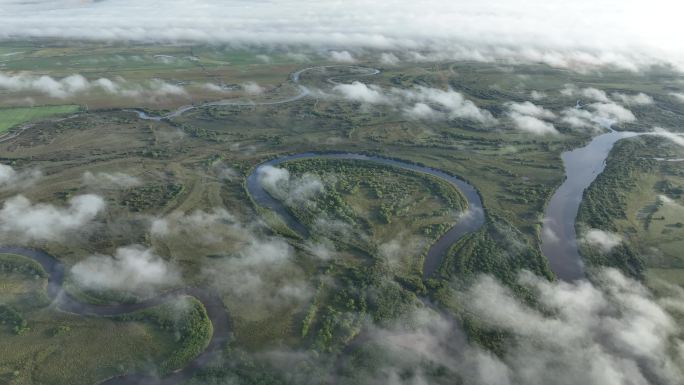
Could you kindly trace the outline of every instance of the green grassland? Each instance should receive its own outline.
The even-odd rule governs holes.
[[[59,106],[46,106],[7,108],[0,108],[0,135],[12,128],[21,124],[46,118],[73,113],[79,111],[79,106],[75,105],[63,105]]]
[[[560,153],[587,142],[594,133],[556,124],[561,135],[537,136],[516,131],[506,117],[505,102],[530,100],[530,90],[545,91],[548,97],[536,103],[557,112],[576,103],[558,92],[566,83],[596,87],[609,92],[648,92],[657,104],[632,108],[639,121],[616,129],[644,130],[655,123],[674,128],[684,123],[684,109],[667,96],[676,81],[666,71],[643,74],[615,72],[579,74],[538,65],[516,66],[514,73],[497,63],[405,63],[384,69],[372,56],[359,58],[359,65],[382,68],[381,74],[364,78],[338,69],[302,73],[301,84],[329,92],[329,77],[346,83],[356,79],[386,88],[424,86],[457,90],[501,120],[495,127],[483,127],[465,119],[410,121],[392,106],[367,106],[332,98],[307,98],[281,105],[219,106],[200,108],[168,121],[144,121],[122,107],[144,107],[157,112],[216,97],[195,87],[206,82],[233,84],[255,81],[268,89],[254,100],[274,100],[297,92],[289,77],[296,69],[329,63],[312,51],[310,63],[298,63],[284,52],[269,52],[272,63],[263,63],[256,52],[215,47],[83,45],[76,48],[55,43],[15,43],[2,51],[23,53],[1,58],[6,70],[28,70],[62,77],[78,71],[89,79],[121,76],[136,82],[156,77],[175,84],[189,84],[190,98],[138,102],[97,95],[73,103],[89,105],[89,110],[65,121],[42,121],[0,147],[3,161],[18,169],[40,168],[45,176],[21,193],[33,201],[63,205],[76,194],[97,193],[107,201],[107,209],[93,226],[63,242],[49,241],[36,244],[61,258],[68,267],[95,253],[112,254],[118,247],[135,243],[150,247],[178,267],[187,286],[207,284],[206,271],[217,270],[251,242],[248,231],[259,237],[281,236],[293,249],[288,266],[268,277],[270,283],[305,282],[308,291],[303,301],[274,310],[252,298],[229,291],[221,293],[233,320],[234,343],[219,360],[223,369],[201,373],[202,383],[288,383],[257,354],[291,348],[322,356],[344,352],[369,320],[382,324],[391,322],[426,297],[441,305],[448,303],[448,285],[489,272],[513,287],[522,268],[553,278],[539,249],[539,233],[545,204],[564,177]],[[56,384],[72,384],[80,372],[89,382],[138,367],[175,368],[198,351],[206,335],[184,337],[165,329],[166,321],[158,321],[169,309],[156,309],[158,316],[138,315],[124,319],[79,318],[42,308],[21,313],[30,329],[18,336],[9,328],[0,334],[0,379],[19,384],[39,383],[48,377]],[[325,183],[326,193],[315,198],[316,210],[292,209],[309,226],[314,215],[323,214],[349,223],[370,241],[350,243],[332,236],[333,259],[315,258],[307,241],[322,240],[295,237],[251,201],[244,187],[244,178],[261,162],[284,154],[308,151],[344,151],[368,153],[416,162],[460,176],[479,189],[486,211],[487,225],[456,244],[434,278],[425,283],[418,273],[425,248],[464,206],[459,194],[421,175],[345,162],[296,161],[283,165],[297,177],[305,173],[317,174]],[[648,257],[637,272],[664,277],[679,276],[680,211],[654,205],[658,193],[683,204],[675,189],[682,185],[680,163],[645,160],[633,166],[630,160],[659,156],[683,157],[674,147],[658,144],[657,154],[648,151],[652,144],[630,147],[635,139],[618,144],[605,169],[623,181],[601,187],[582,209],[581,220],[588,225],[624,234],[631,249]],[[159,237],[150,234],[151,219],[220,208],[227,210],[238,225],[198,231],[188,226],[178,236]],[[0,299],[9,302],[36,290],[39,280],[22,280],[22,275],[11,271],[3,276]],[[82,176],[86,172],[125,173],[141,180],[136,186],[87,185]],[[378,248],[397,238],[424,240],[401,246],[400,263],[391,265]],[[486,345],[491,338],[472,327],[474,338]],[[67,325],[70,332],[52,337],[48,331]],[[0,189],[2,202],[19,192]],[[122,298],[94,296],[92,302]],[[184,351],[183,338],[195,341]],[[222,169],[230,169],[230,177],[221,177]]]
[[[46,273],[39,264],[26,258],[9,254],[0,254],[0,272],[3,278],[0,282],[0,304],[10,307],[17,310],[29,310],[42,307],[48,304],[49,300],[45,294],[46,282]]]

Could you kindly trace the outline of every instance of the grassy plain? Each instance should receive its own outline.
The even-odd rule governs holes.
[[[10,129],[19,125],[25,123],[50,117],[73,113],[79,111],[79,106],[75,105],[60,105],[58,106],[46,106],[26,107],[4,108],[0,108],[0,134],[2,134]]]

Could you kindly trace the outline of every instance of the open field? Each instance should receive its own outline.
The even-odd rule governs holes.
[[[79,107],[75,105],[64,105],[60,106],[42,106],[19,108],[0,108],[0,135],[12,128],[21,124],[50,117],[68,114],[79,111]]]

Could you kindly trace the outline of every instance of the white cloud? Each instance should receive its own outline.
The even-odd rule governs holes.
[[[589,111],[583,109],[573,108],[568,108],[562,111],[562,122],[567,124],[574,128],[578,128],[595,127],[594,114]]]
[[[242,87],[245,92],[251,95],[256,95],[260,94],[264,92],[264,88],[259,85],[255,82],[247,82],[242,85]]]
[[[660,127],[654,127],[653,132],[656,135],[666,138],[670,140],[674,143],[681,146],[684,146],[684,136],[682,136],[682,134],[672,132],[667,130],[667,129]]]
[[[580,89],[580,95],[591,100],[597,101],[606,103],[611,101],[610,100],[605,92],[606,91],[601,90],[591,87],[587,88]]]
[[[546,98],[547,96],[547,94],[546,93],[542,91],[532,90],[530,94],[531,97],[536,101],[542,100]]]
[[[331,51],[330,54],[330,60],[337,62],[343,63],[347,63],[351,64],[356,62],[356,60],[350,52],[346,51]]]
[[[669,94],[669,95],[673,97],[677,100],[682,103],[684,103],[684,93],[679,93],[673,92]]]
[[[93,187],[106,188],[127,188],[140,185],[143,182],[138,178],[122,172],[115,172],[111,173],[103,172],[97,172],[95,173],[88,171],[82,175],[82,180],[83,184]]]
[[[611,97],[616,100],[620,101],[625,104],[630,105],[649,105],[655,103],[652,97],[644,93],[631,94],[617,93],[611,93]]]
[[[267,165],[257,168],[257,177],[261,185],[271,194],[276,198],[284,200],[288,203],[304,203],[308,201],[324,190],[324,185],[318,176],[312,174],[306,173],[299,177],[293,179],[287,169]]]
[[[382,53],[380,57],[380,63],[390,66],[395,66],[399,64],[400,60],[397,56],[392,53]]]
[[[209,91],[214,92],[218,92],[223,93],[229,91],[229,90],[222,86],[214,83],[206,83],[201,87]]]
[[[12,167],[8,165],[0,164],[0,190],[25,188],[36,182],[42,175],[41,171],[34,169],[19,171],[17,171]]]
[[[589,229],[582,237],[581,241],[591,246],[598,247],[601,251],[606,252],[611,250],[623,242],[622,237],[618,234],[613,233],[597,229]]]
[[[216,171],[217,173],[218,178],[225,180],[232,181],[238,178],[239,177],[239,173],[233,168],[223,165],[225,166],[219,166]]]
[[[552,119],[556,117],[554,113],[540,106],[538,106],[528,101],[521,103],[508,103],[507,105],[510,111],[518,114],[530,116],[543,119]]]
[[[527,116],[514,112],[509,114],[517,129],[528,132],[534,134],[540,135],[549,134],[557,134],[558,132],[555,128],[553,124],[544,121],[533,116]]]
[[[556,117],[555,113],[528,101],[520,103],[509,102],[505,105],[509,108],[508,115],[517,129],[523,131],[538,135],[553,134],[557,134],[558,132],[552,123],[547,122],[542,119],[552,119]]]
[[[462,306],[485,323],[510,333],[516,340],[505,347],[501,360],[507,369],[504,384],[524,384],[533,385],[560,384],[616,385],[657,383],[674,385],[681,383],[683,362],[681,331],[672,315],[667,310],[664,303],[682,303],[681,297],[658,300],[640,283],[625,277],[615,270],[604,270],[594,277],[595,285],[585,280],[572,283],[551,282],[528,273],[520,275],[519,283],[532,291],[536,296],[543,311],[533,309],[519,300],[517,296],[491,278],[483,277],[461,297]]]
[[[350,84],[342,84],[336,85],[333,89],[333,91],[338,93],[342,97],[348,100],[365,103],[374,104],[384,104],[390,102],[388,97],[384,95],[382,90],[380,87],[373,85],[369,86],[363,83],[355,81]]]
[[[436,119],[440,119],[440,113],[434,110],[428,105],[424,103],[416,103],[411,107],[404,109],[404,114],[410,118],[417,120]]]
[[[289,58],[297,62],[303,63],[310,62],[311,59],[305,54],[301,53],[291,52],[289,52],[285,55]]]
[[[75,264],[71,269],[71,275],[78,284],[88,289],[122,290],[148,294],[161,287],[172,285],[180,282],[180,275],[176,268],[150,250],[136,245],[118,248],[113,256],[103,255],[93,255]]]
[[[606,92],[593,87],[579,88],[573,84],[565,84],[564,88],[560,92],[563,96],[572,97],[580,97],[599,102],[603,102],[606,103],[611,101],[606,93]]]
[[[333,89],[337,96],[351,101],[377,105],[388,105],[401,111],[410,119],[428,119],[441,120],[464,119],[472,120],[489,126],[497,121],[490,112],[480,108],[473,102],[467,99],[460,93],[451,89],[445,90],[421,86],[408,89],[391,88],[386,90],[376,85],[368,85],[354,80],[352,84],[337,84]]]
[[[256,59],[266,64],[270,64],[272,62],[272,58],[270,56],[262,54],[259,54],[255,56]]]
[[[488,110],[481,109],[470,100],[467,99],[460,93],[450,89],[446,90],[419,86],[409,90],[403,90],[393,89],[393,93],[400,96],[409,102],[416,102],[434,106],[438,108],[438,112],[443,113],[447,119],[467,119],[479,122],[485,124],[492,124],[497,121]],[[428,111],[423,107],[419,107],[418,112],[427,113]],[[415,104],[412,111],[415,115],[416,109]]]
[[[185,96],[186,92],[183,87],[171,84],[159,79],[153,79],[139,84],[127,81],[121,78],[113,80],[105,78],[101,78],[90,81],[80,74],[75,74],[62,78],[54,78],[50,76],[25,73],[12,74],[0,72],[0,89],[16,92],[34,92],[43,94],[53,98],[63,99],[77,95],[98,92],[132,98],[152,98],[174,96]]]
[[[216,244],[220,244],[225,240],[231,238],[228,234],[238,235],[237,238],[244,238],[243,230],[234,216],[224,209],[220,208],[216,208],[211,211],[196,210],[190,213],[174,212],[162,218],[154,218],[151,223],[150,232],[153,237],[159,237],[184,238],[188,244],[196,244],[196,249],[202,246],[208,246]]]
[[[546,280],[527,272],[519,275],[518,283],[534,295],[536,306],[532,306],[518,294],[488,276],[478,277],[470,287],[455,293],[457,303],[452,304],[476,319],[481,328],[503,331],[496,355],[469,341],[454,320],[428,307],[418,308],[385,327],[373,325],[366,328],[364,346],[373,346],[367,351],[374,364],[360,367],[352,374],[355,383],[409,385],[447,382],[451,377],[435,378],[434,367],[445,367],[459,378],[451,382],[467,384],[524,385],[646,385],[650,384],[679,385],[683,375],[684,354],[681,330],[675,317],[684,309],[684,292],[678,287],[658,299],[640,283],[625,277],[615,270],[605,270],[597,273],[592,283],[586,280],[570,283]]]
[[[76,196],[70,199],[67,207],[58,207],[48,204],[32,204],[28,199],[21,195],[13,197],[5,201],[3,207],[0,211],[0,234],[16,239],[33,240],[55,240],[61,238],[71,231],[76,231],[91,223],[95,218],[105,207],[105,202],[100,196],[90,194]]]
[[[625,122],[632,122],[636,121],[636,118],[632,112],[624,107],[615,103],[610,102],[608,103],[594,103],[590,105],[597,115],[602,118],[613,120],[620,123]]]
[[[617,123],[628,123],[636,121],[636,118],[630,110],[613,102],[607,103],[593,103],[583,108],[567,108],[562,111],[562,116],[561,121],[569,125],[574,128],[594,128],[603,127],[607,128]]]
[[[664,205],[667,205],[674,208],[679,209],[684,209],[684,206],[683,206],[675,201],[675,200],[670,198],[665,195],[659,194],[657,197],[658,201]]]
[[[294,263],[294,249],[283,240],[272,237],[263,237],[252,234],[246,244],[225,258],[220,259],[210,266],[206,266],[203,271],[217,289],[221,292],[246,306],[246,310],[238,316],[249,318],[254,312],[260,313],[259,317],[268,316],[274,309],[286,307],[302,303],[310,297],[313,291],[304,279],[302,270]]]
[[[593,87],[581,88],[581,89],[571,84],[566,84],[562,90],[560,91],[562,95],[569,97],[580,97],[594,101],[609,104],[613,102],[613,100],[629,105],[646,105],[653,104],[654,102],[653,98],[644,93],[628,94],[617,92],[611,93],[610,98],[605,91]]]
[[[667,0],[655,0],[649,3],[606,0],[600,2],[551,0],[542,3],[499,0],[485,2],[430,0],[418,2],[405,0],[372,2],[357,0],[341,2],[326,0],[315,2],[292,0],[273,2],[202,0],[191,2],[177,0],[140,2],[132,0],[94,1],[53,0],[25,2],[3,2],[0,20],[0,37],[58,37],[76,39],[159,41],[187,41],[237,44],[298,45],[303,44],[338,49],[362,48],[399,49],[424,52],[423,57],[436,56],[453,59],[531,61],[572,68],[605,65],[612,65],[627,69],[636,69],[646,64],[666,62],[682,67],[684,50],[678,38],[684,31],[677,18],[683,11],[681,4]]]

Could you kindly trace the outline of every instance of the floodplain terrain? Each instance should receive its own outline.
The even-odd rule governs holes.
[[[338,63],[313,50],[294,55],[284,51],[238,50],[219,46],[70,44],[38,41],[5,43],[0,61],[1,72],[23,71],[63,79],[78,73],[89,86],[0,92],[0,132],[7,131],[9,140],[0,141],[0,160],[17,172],[0,190],[7,216],[11,206],[34,210],[49,207],[67,216],[93,216],[84,228],[54,234],[39,223],[23,222],[19,233],[3,222],[3,241],[43,249],[66,265],[65,292],[88,304],[134,303],[185,287],[206,289],[218,295],[230,316],[231,339],[209,363],[193,370],[189,383],[289,384],[303,382],[354,384],[379,375],[373,364],[387,359],[371,332],[392,327],[417,309],[445,314],[465,325],[467,339],[497,354],[510,334],[486,323],[466,308],[456,293],[483,274],[490,274],[531,304],[532,293],[519,281],[523,269],[552,280],[556,278],[540,248],[545,206],[565,175],[560,153],[584,145],[596,134],[611,129],[646,133],[655,125],[675,130],[684,126],[684,106],[669,94],[684,88],[680,78],[665,67],[640,74],[621,70],[580,73],[538,65],[468,62],[411,62],[383,64],[371,53],[360,54],[354,63]],[[184,367],[206,347],[211,326],[198,299],[182,298],[137,313],[108,317],[64,313],[46,297],[47,273],[23,256],[0,255],[0,380],[10,384],[91,384],[133,373],[167,374]],[[659,280],[684,285],[684,264],[679,253],[684,235],[682,149],[667,137],[644,135],[618,142],[607,159],[606,168],[586,192],[577,223],[579,236],[593,230],[618,234],[621,240],[606,250],[605,243],[582,243],[581,251],[588,266],[614,266],[651,285]],[[368,154],[427,166],[461,178],[476,188],[484,208],[485,223],[453,244],[433,275],[423,278],[425,253],[438,238],[469,213],[462,191],[430,175],[360,161],[321,159],[292,160],[268,169],[258,166],[273,158],[306,152]],[[266,189],[308,231],[305,237],[252,198],[245,179],[256,171]],[[612,125],[586,115],[637,92],[649,95],[652,103],[619,103],[630,112],[608,110]],[[98,271],[127,274],[134,259],[158,270],[137,286],[134,274],[127,280],[105,279]],[[427,362],[413,369],[427,372],[432,384],[451,383],[457,374],[444,365]],[[542,132],[521,128],[520,115],[546,122]],[[97,209],[79,205],[82,196],[92,196]],[[601,101],[591,99],[586,89],[602,90]],[[595,103],[595,107],[575,108],[579,103]]]

